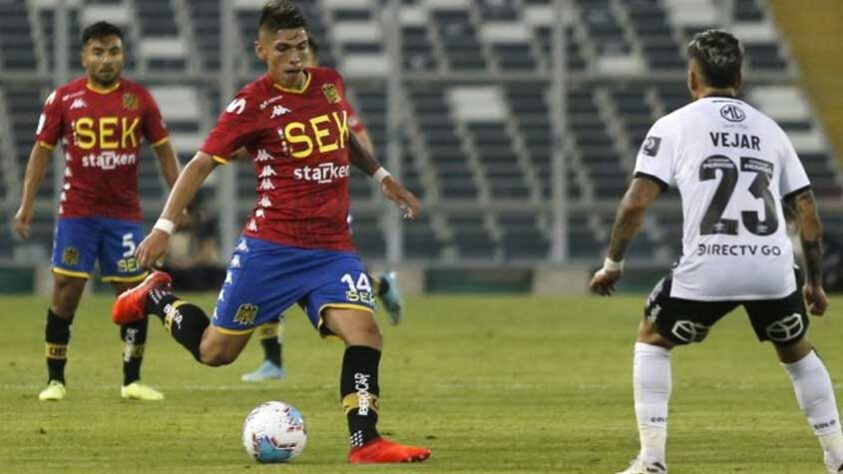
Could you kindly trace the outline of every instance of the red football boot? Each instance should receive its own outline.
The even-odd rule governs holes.
[[[148,276],[141,283],[119,295],[114,304],[112,311],[112,321],[116,324],[121,325],[130,323],[146,317],[145,308],[146,297],[151,290],[157,287],[171,284],[172,280],[169,274],[159,271],[154,271]]]
[[[398,463],[413,462],[422,462],[430,457],[431,451],[425,448],[403,445],[394,442],[381,437],[377,437],[360,447],[351,449],[348,458],[348,462],[354,464]]]

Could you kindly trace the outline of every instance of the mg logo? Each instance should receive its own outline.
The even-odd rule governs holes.
[[[728,121],[733,122],[742,122],[746,118],[745,114],[738,106],[730,104],[725,106],[720,109],[720,115]]]

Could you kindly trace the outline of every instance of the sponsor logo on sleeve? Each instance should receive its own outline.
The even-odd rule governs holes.
[[[662,140],[662,138],[655,136],[648,136],[645,140],[642,147],[642,153],[649,156],[653,157],[657,156]]]
[[[232,101],[226,108],[226,112],[233,113],[238,115],[242,114],[245,109],[246,105],[246,100],[243,98],[239,98]]]

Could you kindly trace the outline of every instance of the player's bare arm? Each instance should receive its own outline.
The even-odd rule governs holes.
[[[822,225],[816,208],[816,204],[813,194],[809,188],[800,192],[789,200],[795,211],[797,224],[798,224],[805,263],[805,269],[806,283],[803,289],[803,293],[811,313],[820,316],[824,314],[828,306],[828,300],[822,287],[822,258],[823,254],[822,241]]]
[[[357,139],[361,146],[373,156],[374,156],[374,145],[368,130],[364,128],[358,132],[352,132],[352,135]]]
[[[419,215],[421,208],[421,204],[411,192],[405,188],[383,169],[380,164],[353,133],[349,135],[349,161],[356,167],[368,175],[380,180],[382,191],[385,196],[396,204],[404,213],[404,217],[412,219]],[[383,177],[374,176],[379,170],[387,175]]]
[[[661,192],[659,185],[649,179],[637,177],[632,181],[619,206],[613,226],[608,252],[608,260],[615,262],[622,262],[627,248],[633,238],[641,228],[646,210]],[[620,278],[622,274],[622,268],[603,265],[605,266],[597,271],[589,284],[590,289],[597,294],[605,296],[611,295],[615,288],[615,284]]]
[[[156,146],[151,147],[158,161],[161,173],[169,189],[173,189],[180,172],[178,159],[175,151],[172,146],[171,142],[168,140]]]
[[[193,198],[200,187],[217,165],[212,156],[200,151],[194,157],[185,167],[178,177],[173,188],[170,193],[160,218],[174,223]],[[149,268],[162,259],[166,253],[169,241],[169,233],[155,227],[138,247],[136,257],[141,266]]]
[[[15,215],[13,224],[15,232],[21,237],[25,239],[29,237],[30,231],[30,227],[34,214],[33,203],[38,190],[46,172],[47,167],[51,157],[52,151],[38,143],[36,143],[31,151],[25,174],[22,193],[21,204]]]

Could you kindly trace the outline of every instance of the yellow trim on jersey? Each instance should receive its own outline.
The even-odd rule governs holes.
[[[371,308],[361,305],[346,303],[328,303],[321,306],[319,310],[320,319],[321,321],[321,315],[323,310],[327,308],[352,309],[357,309],[365,311],[370,313],[374,315],[375,311]]]
[[[241,330],[235,330],[224,328],[211,324],[211,327],[216,331],[222,334],[227,335],[242,335],[251,334],[256,328],[252,328]]]
[[[293,89],[287,88],[277,83],[273,83],[274,87],[279,90],[289,93],[300,94],[304,93],[308,88],[310,84],[312,78],[312,74],[307,73],[307,78],[304,84],[301,88],[297,89]]]
[[[86,272],[79,272],[71,271],[63,269],[56,267],[52,267],[52,271],[53,273],[65,276],[78,278],[89,279],[91,275]]]
[[[147,271],[139,275],[126,277],[120,276],[103,276],[100,281],[107,282],[130,283],[138,282],[142,280],[148,276],[149,272]]]
[[[89,83],[90,82],[86,83],[86,87],[90,90],[97,93],[104,95],[114,91],[118,89],[121,85],[120,81],[119,81],[109,88],[105,89],[100,88]]]
[[[152,147],[157,147],[166,143],[169,141],[169,136],[167,136],[151,144]]]
[[[260,339],[278,338],[278,330],[281,323],[270,322],[259,326],[257,330],[257,334]]]
[[[218,163],[223,165],[227,165],[229,162],[227,159],[216,155],[212,155],[212,159]]]
[[[37,144],[42,147],[50,151],[52,151],[55,147],[55,145],[54,144],[50,144],[44,141],[38,141]]]

